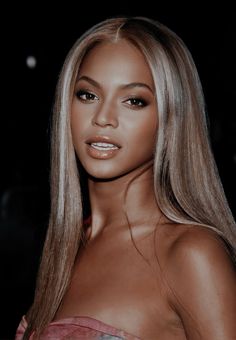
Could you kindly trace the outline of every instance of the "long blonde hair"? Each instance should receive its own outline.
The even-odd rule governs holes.
[[[107,19],[91,28],[79,38],[68,54],[62,69],[57,87],[54,110],[52,136],[51,159],[51,211],[48,229],[38,274],[34,301],[27,315],[28,327],[23,338],[27,340],[32,331],[36,331],[36,336],[52,321],[68,286],[76,255],[84,237],[82,225],[83,217],[83,208],[79,174],[70,128],[70,112],[75,83],[79,68],[83,58],[94,45],[104,41],[111,41],[115,43],[118,39],[124,38],[136,46],[144,55],[151,69],[156,90],[159,123],[154,164],[154,178],[155,192],[158,205],[165,216],[174,222],[186,224],[203,225],[216,231],[232,249],[232,257],[235,257],[236,234],[235,222],[226,199],[211,149],[208,133],[203,94],[198,74],[190,53],[181,39],[173,32],[165,26],[154,20],[142,17],[116,17]]]

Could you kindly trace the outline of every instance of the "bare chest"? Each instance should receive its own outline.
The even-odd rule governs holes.
[[[173,339],[184,339],[182,330],[180,326],[178,317],[170,307],[168,303],[165,290],[160,279],[160,275],[157,268],[157,262],[154,258],[151,243],[148,239],[137,244],[138,248],[142,255],[137,250],[132,242],[126,242],[121,245],[113,241],[109,243],[103,242],[95,242],[90,246],[86,247],[80,254],[75,265],[73,276],[68,290],[64,298],[61,306],[56,316],[57,319],[75,315],[88,316],[98,319],[116,328],[122,329],[143,339],[156,339],[156,334],[162,334],[161,339],[172,339],[171,334],[172,332],[176,335]]]

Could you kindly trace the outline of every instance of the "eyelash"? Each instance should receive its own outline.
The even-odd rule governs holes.
[[[80,100],[84,102],[88,102],[96,100],[98,100],[98,97],[92,93],[88,91],[84,90],[78,90],[76,93],[76,97]],[[141,98],[137,97],[131,97],[124,101],[124,103],[130,102],[130,104],[127,104],[133,107],[137,107],[139,108],[144,107],[148,105],[147,101]],[[82,98],[82,96],[85,96],[85,98]]]
[[[88,91],[83,90],[80,90],[76,91],[76,97],[80,100],[84,102],[96,100],[94,99],[97,98],[96,95],[95,95],[92,93]],[[82,96],[85,96],[85,98],[82,98]],[[89,97],[91,98],[88,98]]]
[[[124,102],[126,102],[130,101],[132,103],[129,105],[139,107],[143,107],[147,106],[147,102],[144,100],[140,98],[136,97],[133,97],[129,98],[129,99]],[[137,103],[138,101],[138,105]]]

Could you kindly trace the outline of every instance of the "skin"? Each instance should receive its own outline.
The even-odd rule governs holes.
[[[235,339],[236,291],[236,279],[235,270],[222,244],[213,232],[202,227],[181,225],[172,223],[163,216],[156,202],[153,187],[153,153],[158,126],[158,116],[151,72],[142,54],[135,47],[123,39],[115,43],[103,43],[93,48],[85,58],[79,72],[71,112],[71,126],[74,145],[77,154],[88,175],[89,193],[91,205],[92,218],[86,245],[78,254],[69,288],[56,315],[55,320],[76,316],[89,316],[117,328],[144,339],[181,340]],[[93,135],[110,136],[122,147],[110,158],[93,158],[86,142]],[[130,237],[125,211],[127,212],[134,240],[143,257],[136,250]],[[146,85],[129,86],[134,83],[141,83]],[[141,105],[140,98],[147,104]],[[161,265],[159,268],[156,254]]]
[[[71,122],[74,145],[78,156],[82,164],[90,176],[89,181],[89,192],[92,214],[91,238],[104,229],[108,225],[113,224],[113,220],[124,221],[123,207],[124,203],[124,195],[128,183],[140,173],[144,172],[129,189],[127,200],[127,210],[132,212],[131,219],[146,219],[147,211],[140,215],[140,207],[150,207],[150,210],[157,209],[153,191],[153,176],[152,172],[153,156],[158,119],[152,76],[148,66],[143,56],[136,48],[124,41],[114,44],[103,44],[94,49],[87,57],[83,63],[78,76],[78,81],[75,88],[75,94],[72,106]],[[99,135],[112,137],[121,147],[115,156],[105,160],[95,159],[89,156],[87,150],[88,146],[85,142],[88,138],[95,135]],[[130,86],[138,82],[140,86]],[[88,92],[80,94],[80,90]],[[161,213],[158,210],[155,216]],[[99,178],[107,180],[102,182]]]

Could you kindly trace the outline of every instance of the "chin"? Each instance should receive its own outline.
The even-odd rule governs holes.
[[[135,175],[136,172],[142,170],[142,169],[150,160],[149,161],[133,163],[134,164],[122,164],[122,162],[121,161],[117,162],[104,161],[96,163],[96,164],[88,162],[84,163],[83,166],[85,170],[89,177],[97,181],[101,180],[102,181],[110,181],[123,177],[131,175],[132,177],[132,172]]]
[[[126,172],[124,169],[118,169],[117,166],[109,166],[108,164],[104,164],[105,163],[98,165],[98,164],[95,166],[88,166],[84,165],[84,168],[89,177],[98,181],[100,180],[103,181],[108,181],[116,179],[123,176]]]
[[[112,171],[114,172],[98,171],[87,171],[88,177],[97,181],[109,181],[113,180],[122,176],[123,175],[116,173],[118,172]]]

